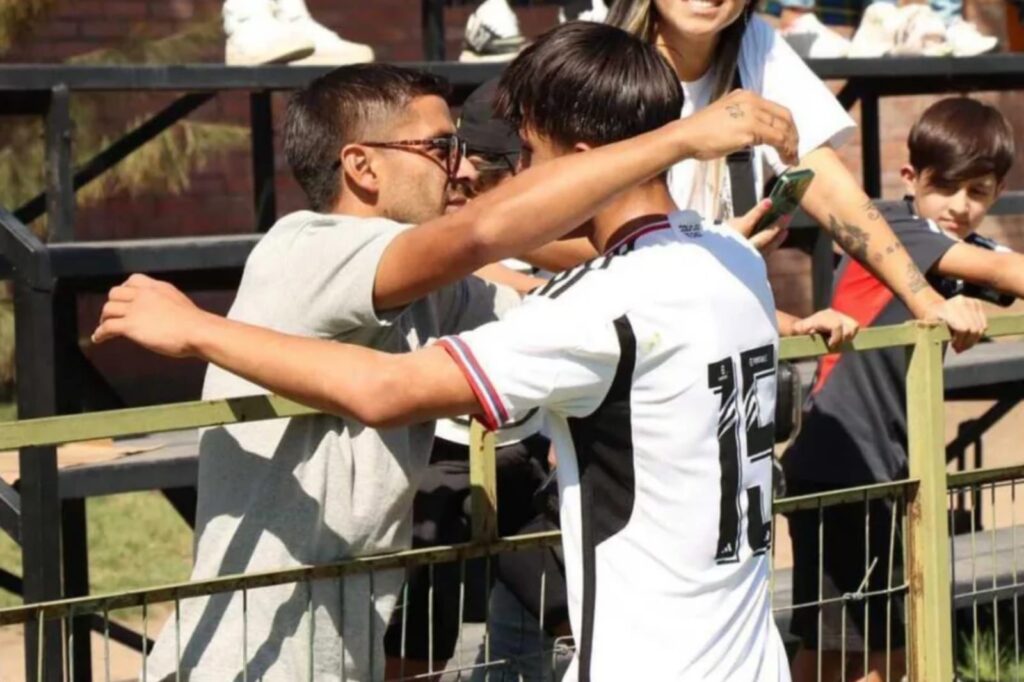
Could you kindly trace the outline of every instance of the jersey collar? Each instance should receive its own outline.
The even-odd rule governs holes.
[[[668,217],[666,216],[645,224],[638,226],[629,232],[606,249],[602,255],[607,255],[625,245],[633,242],[642,236],[657,231],[671,227]]]

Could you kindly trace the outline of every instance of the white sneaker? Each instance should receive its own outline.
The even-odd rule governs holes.
[[[900,7],[898,13],[897,29],[895,33],[892,55],[931,56],[950,56],[953,50],[947,39],[947,31],[945,23],[936,13],[927,6],[914,4]]]
[[[980,33],[975,24],[966,21],[961,18],[956,18],[947,28],[947,40],[951,47],[954,56],[962,57],[967,56],[975,56],[994,51],[998,45],[998,39],[993,36],[988,36]]]
[[[312,55],[315,49],[314,41],[274,18],[271,0],[228,0],[223,7],[224,30],[226,35],[225,64],[247,66],[272,63],[284,63]]]
[[[581,21],[588,21],[596,23],[604,23],[607,17],[608,11],[608,7],[603,0],[592,0],[591,9],[582,11],[574,20]],[[565,14],[564,7],[559,7],[558,20],[559,24],[565,24],[569,19]]]
[[[495,62],[512,60],[526,44],[525,38],[521,35],[517,17],[506,0],[485,0],[468,18],[465,33],[463,50],[458,60],[464,62]]]
[[[880,57],[891,52],[895,44],[895,37],[899,16],[898,7],[887,2],[874,2],[865,9],[861,22],[851,41],[851,48],[848,56],[852,58],[875,58]]]
[[[779,33],[801,57],[805,59],[841,58],[847,56],[851,45],[850,41],[824,25],[814,13],[807,12],[784,30]]]
[[[296,65],[342,65],[371,62],[375,59],[373,49],[367,45],[346,40],[312,18],[303,0],[275,0],[275,15],[278,20],[311,41],[315,47],[314,53],[294,63]]]

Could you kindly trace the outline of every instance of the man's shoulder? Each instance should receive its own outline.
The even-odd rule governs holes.
[[[354,252],[379,239],[396,235],[408,227],[385,218],[316,213],[302,209],[279,218],[252,252],[246,266],[246,270],[258,267],[278,267],[289,262],[301,267],[312,267],[326,258],[336,262],[344,260],[345,254]]]
[[[324,235],[330,236],[340,240],[358,241],[368,236],[390,232],[398,232],[407,228],[408,226],[383,217],[364,217],[341,214],[330,214],[304,210],[299,210],[280,217],[269,230],[266,236],[278,238],[298,233]]]

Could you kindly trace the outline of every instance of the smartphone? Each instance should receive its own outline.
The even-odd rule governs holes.
[[[755,226],[753,233],[757,233],[775,224],[782,218],[795,212],[814,177],[814,172],[808,168],[800,170],[787,171],[779,177],[770,195],[772,206],[766,215]]]

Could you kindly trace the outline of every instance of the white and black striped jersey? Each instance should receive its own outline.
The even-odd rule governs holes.
[[[605,255],[551,280],[505,319],[440,342],[462,369],[479,400],[483,418],[492,429],[537,406],[544,408],[547,431],[556,448],[571,624],[579,648],[566,680],[673,680],[759,682],[790,679],[785,654],[771,615],[768,587],[773,423],[778,339],[773,302],[762,258],[731,228],[703,224],[697,213],[685,211],[635,230]]]

